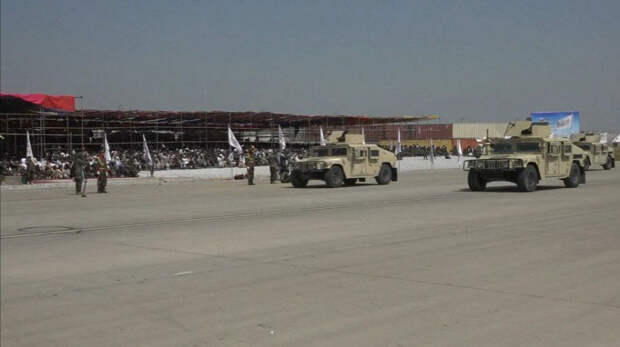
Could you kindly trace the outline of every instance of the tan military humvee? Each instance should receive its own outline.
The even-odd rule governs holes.
[[[363,182],[369,178],[374,178],[378,184],[387,184],[391,181],[397,181],[398,177],[396,166],[396,157],[393,153],[383,149],[374,144],[365,144],[363,135],[357,134],[351,134],[341,131],[332,131],[327,138],[327,145],[311,147],[309,157],[296,162],[291,177],[291,181],[294,187],[300,188],[305,187],[310,179],[324,180],[328,187],[338,187],[344,185],[354,185],[358,180]]]
[[[612,142],[612,147],[614,150],[614,158],[617,157],[619,157],[620,159],[620,143],[616,142],[614,142],[613,144]]]
[[[600,135],[591,133],[581,133],[571,138],[574,144],[582,149],[585,153],[585,167],[587,171],[591,165],[601,165],[606,171],[614,167],[615,167],[615,159],[614,150],[606,144],[600,143]]]
[[[551,138],[551,127],[546,123],[537,123],[529,121],[518,121],[508,125],[504,138],[490,139],[489,152],[478,159],[465,161],[464,170],[468,171],[468,183],[471,190],[476,191],[483,191],[489,181],[509,181],[517,184],[520,191],[530,192],[536,190],[538,182],[543,179],[554,178],[563,180],[566,187],[574,188],[585,182],[584,153],[580,148],[572,144],[569,138]]]

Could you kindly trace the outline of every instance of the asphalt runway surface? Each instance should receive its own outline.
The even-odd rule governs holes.
[[[494,183],[487,192],[468,192],[465,173],[458,170],[418,171],[403,174],[401,181],[387,186],[365,185],[336,189],[313,186],[304,190],[260,181],[256,187],[233,181],[171,181],[161,184],[111,185],[109,194],[93,194],[84,199],[62,189],[1,192],[1,346],[587,346],[620,346],[620,169],[588,172],[588,183],[576,189],[565,189],[561,181],[545,181],[535,193],[518,193],[510,183]]]

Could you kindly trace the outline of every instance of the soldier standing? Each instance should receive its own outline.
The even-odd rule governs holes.
[[[270,172],[270,183],[275,183],[278,178],[278,160],[277,153],[270,149],[269,151],[269,155],[268,160]]]
[[[98,185],[98,193],[107,193],[106,189],[107,183],[107,172],[109,171],[106,158],[102,150],[97,157],[98,175],[97,183]]]
[[[249,148],[246,160],[247,172],[248,181],[248,185],[254,185],[254,178],[255,156],[255,149],[253,145]]]
[[[74,171],[76,182],[76,194],[80,193],[82,197],[86,197],[86,191],[87,177],[86,173],[87,157],[87,153],[84,148],[81,149],[83,150],[76,154],[75,159],[74,165],[75,173]]]
[[[32,183],[34,179],[35,171],[35,167],[33,159],[31,157],[27,157],[26,168],[26,184],[32,184]]]
[[[83,169],[83,164],[81,161],[80,156],[81,152],[80,152],[75,153],[74,151],[73,156],[72,169],[71,167],[73,177],[75,184],[75,191],[76,195],[80,194],[81,190],[82,182],[82,177],[81,172]]]

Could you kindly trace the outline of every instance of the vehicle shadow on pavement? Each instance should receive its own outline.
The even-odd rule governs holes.
[[[498,192],[505,193],[503,192],[512,193],[524,193],[520,191],[516,186],[500,186],[498,187],[488,187],[483,191],[475,193],[500,193]],[[538,186],[536,191],[554,190],[559,189],[563,189],[566,187],[560,186]],[[457,190],[459,192],[473,192],[468,188],[465,188]]]
[[[296,188],[292,186],[286,187],[289,189],[333,189],[335,188],[330,188],[326,185],[309,185],[303,188]],[[378,184],[368,183],[356,183],[355,185],[347,186],[344,185],[335,189],[351,188],[360,187],[371,186],[375,186]]]

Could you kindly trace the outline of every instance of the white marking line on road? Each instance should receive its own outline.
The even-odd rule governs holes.
[[[188,275],[193,273],[193,271],[186,271],[182,272],[179,272],[174,274],[174,276],[179,276]]]

